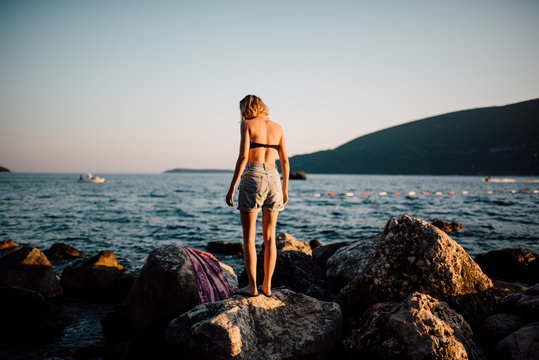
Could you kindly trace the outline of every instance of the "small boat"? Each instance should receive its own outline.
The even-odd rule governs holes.
[[[104,183],[105,181],[105,179],[94,175],[90,173],[88,173],[86,179],[85,178],[84,179],[82,173],[80,176],[79,181],[86,181],[96,183]]]

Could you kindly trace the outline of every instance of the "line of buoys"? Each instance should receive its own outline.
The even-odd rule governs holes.
[[[522,189],[518,191],[514,190],[508,191],[506,192],[502,190],[488,190],[483,193],[490,195],[512,193],[512,194],[523,193],[528,193],[539,194],[539,190]],[[386,196],[390,194],[396,196],[400,196],[404,193],[398,192],[389,192],[383,191],[375,193],[367,192],[361,192],[361,196],[370,196],[374,194],[381,196]],[[454,191],[449,191],[446,193],[439,191],[424,190],[419,193],[423,195],[428,195],[432,194],[437,196],[441,196],[445,194],[450,195],[455,195],[458,193]],[[340,196],[353,197],[357,195],[353,192],[340,193],[336,192],[328,192],[326,196]],[[418,193],[414,191],[412,191],[405,193],[409,196],[416,196]],[[463,191],[459,194],[468,195],[472,193],[469,191]],[[321,193],[315,193],[313,197],[321,197],[324,195]],[[475,190],[472,194],[480,194],[483,192]],[[299,194],[298,197],[303,197],[305,194]]]

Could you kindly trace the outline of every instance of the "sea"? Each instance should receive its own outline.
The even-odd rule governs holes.
[[[59,242],[68,244],[91,256],[103,250],[110,250],[129,271],[135,273],[142,267],[149,253],[154,249],[170,244],[204,250],[209,241],[242,242],[242,232],[238,210],[226,205],[225,198],[233,173],[193,172],[189,173],[139,174],[97,174],[105,179],[104,183],[81,182],[76,174],[0,173],[0,240],[13,239],[17,244],[29,245],[44,250]],[[290,180],[289,202],[278,218],[277,233],[285,232],[302,241],[317,240],[325,245],[344,241],[349,242],[380,233],[390,218],[404,214],[430,222],[436,219],[463,224],[465,228],[449,235],[472,256],[502,248],[522,248],[539,254],[539,177],[492,177],[489,182],[480,176],[308,175],[307,180]],[[100,343],[100,321],[108,305],[69,303],[65,306],[76,314],[85,314],[77,318],[55,345],[33,348],[40,358],[68,358],[74,349]],[[239,275],[243,265],[242,257],[214,254],[219,260],[232,266]],[[263,242],[260,221],[257,233],[257,247]],[[9,353],[12,358],[23,357],[29,353]],[[61,267],[54,267],[61,276]]]

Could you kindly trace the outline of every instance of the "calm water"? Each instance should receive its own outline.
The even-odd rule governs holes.
[[[112,250],[122,262],[135,272],[140,268],[151,250],[169,243],[203,249],[208,241],[225,241],[240,242],[242,237],[238,211],[227,206],[224,199],[232,174],[217,174],[99,175],[107,178],[104,184],[84,183],[78,182],[78,174],[9,174],[0,174],[0,240],[10,238],[19,243],[29,244],[44,250],[56,242],[65,242],[91,255],[101,250]],[[467,230],[450,235],[472,255],[506,247],[521,247],[539,253],[539,194],[534,192],[539,186],[537,178],[514,178],[509,182],[484,182],[481,177],[437,176],[314,175],[310,175],[307,181],[291,181],[289,205],[279,218],[277,232],[288,232],[300,240],[309,241],[315,238],[325,244],[356,239],[380,232],[390,217],[405,214],[431,222],[435,218],[463,223]],[[433,191],[427,195],[420,194],[424,190]],[[414,197],[407,194],[412,191],[418,193]],[[336,196],[328,196],[329,192],[337,192]],[[378,195],[387,191],[387,196]],[[261,233],[257,242],[261,244]]]
[[[188,246],[203,250],[207,242],[216,240],[240,242],[242,237],[238,211],[225,205],[225,196],[232,174],[99,175],[107,178],[104,184],[78,183],[78,174],[0,174],[0,240],[10,238],[19,243],[46,249],[56,242],[65,242],[92,256],[102,250],[112,250],[123,264],[132,272],[139,270],[151,250],[169,244]],[[317,239],[325,244],[352,240],[379,233],[391,216],[406,214],[431,222],[435,218],[463,223],[467,229],[450,235],[472,255],[506,247],[520,247],[539,253],[539,193],[533,193],[539,186],[539,179],[515,178],[508,182],[485,182],[479,177],[311,175],[307,181],[292,181],[290,185],[290,203],[279,218],[277,232],[289,232],[298,239],[306,241]],[[50,344],[29,344],[0,353],[0,358],[21,359],[33,358],[48,359],[70,359],[78,348],[102,345],[101,319],[113,306],[109,304],[97,304],[70,300],[63,305],[75,317],[60,339]],[[242,266],[241,258],[216,255],[220,260],[233,266],[238,274]],[[420,193],[425,190],[431,190],[427,196]],[[57,274],[61,274],[61,268],[56,267]],[[257,244],[261,243],[260,230]]]

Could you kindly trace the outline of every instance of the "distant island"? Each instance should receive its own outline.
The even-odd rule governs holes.
[[[233,171],[234,170],[214,169],[193,169],[175,168],[177,169],[173,169],[164,171],[164,173],[232,173]]]
[[[4,167],[1,167],[0,165],[0,172],[12,172],[10,170]]]
[[[379,131],[357,138],[334,149],[290,157],[291,170],[297,172],[347,174],[398,174],[423,175],[539,175],[539,98],[505,106],[481,108],[454,112],[411,122]]]

